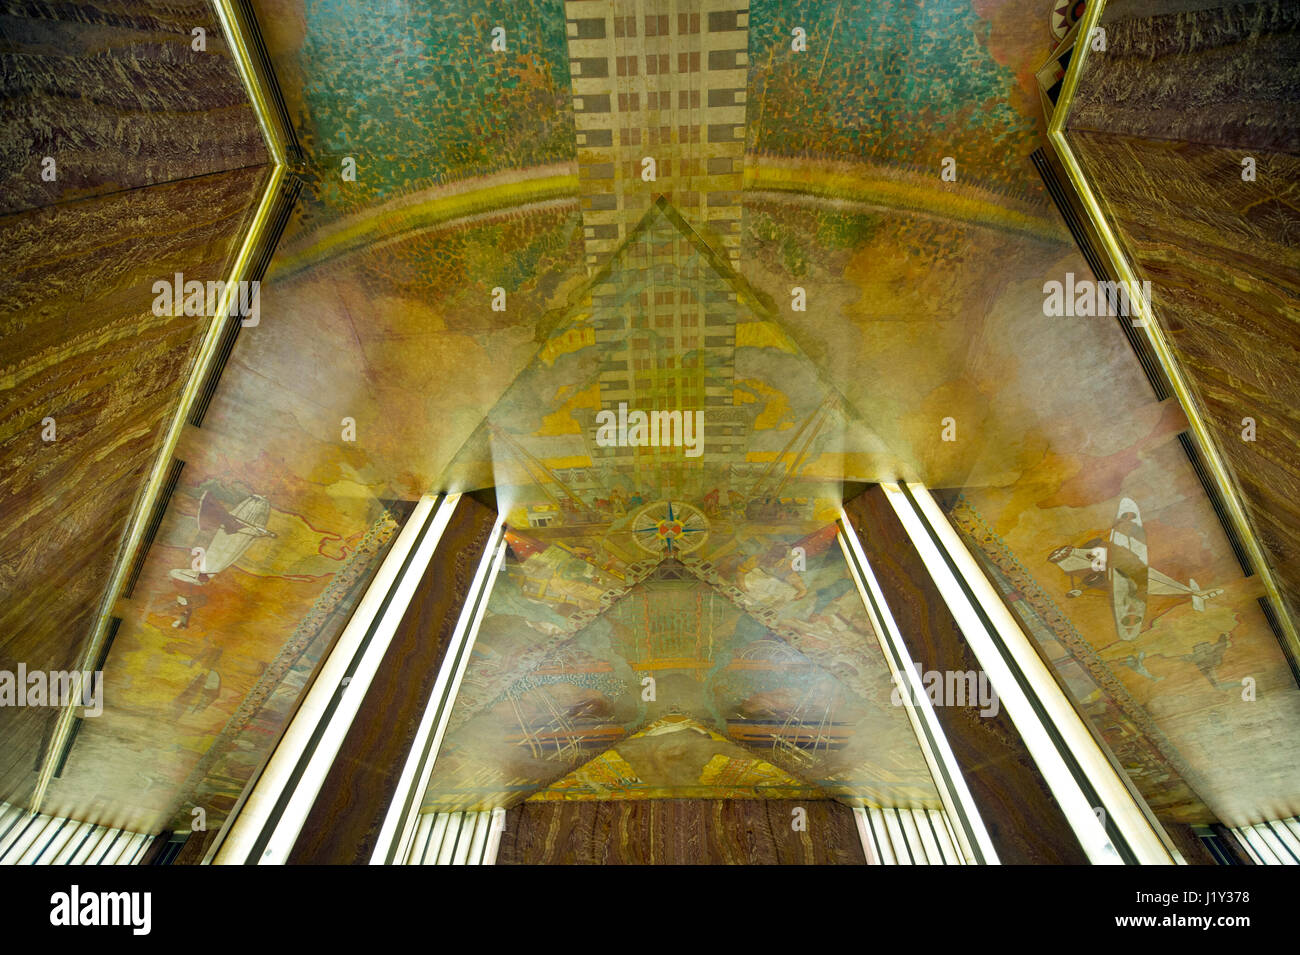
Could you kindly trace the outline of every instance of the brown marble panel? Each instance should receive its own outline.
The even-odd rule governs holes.
[[[1300,179],[1300,131],[1293,117],[1300,96],[1300,6],[1280,0],[1258,3],[1162,1],[1158,3],[1119,3],[1105,10],[1106,51],[1089,56],[1067,122],[1067,136],[1140,278],[1152,281],[1154,310],[1191,382],[1208,424],[1243,493],[1250,518],[1283,584],[1294,616],[1300,585],[1300,419],[1295,415],[1300,392],[1295,369],[1300,359],[1300,261],[1295,240],[1300,224],[1295,185]],[[1256,440],[1242,440],[1246,417],[1255,420]],[[1254,159],[1254,177],[1244,179],[1242,160]]]
[[[269,160],[258,124],[211,3],[194,0],[163,4],[146,0],[105,0],[74,4],[0,4],[0,74],[6,78],[0,112],[0,213],[265,163]],[[55,181],[42,178],[45,156],[55,159]],[[193,49],[195,28],[205,30],[203,51]]]
[[[1300,181],[1300,156],[1254,151],[1256,180],[1241,180],[1243,150],[1138,139],[1076,129],[1069,139],[1141,279],[1152,282],[1153,307],[1193,388],[1218,445],[1243,492],[1249,514],[1293,604],[1300,589],[1300,441],[1300,376],[1300,261],[1294,238],[1300,228],[1294,185]],[[1254,421],[1253,441],[1242,439],[1247,417]]]
[[[262,188],[266,169],[259,167],[19,213],[0,220],[0,390],[0,669],[66,669],[75,665],[112,568],[125,526],[208,325],[205,316],[153,316],[153,283],[178,271],[201,281],[225,278]],[[0,793],[9,798],[26,793],[54,708],[6,707],[0,710]],[[53,419],[54,440],[46,441],[47,419]]]
[[[497,859],[499,865],[556,864],[633,865],[843,864],[861,865],[866,863],[851,808],[831,800],[647,800],[620,802],[525,802],[508,811]],[[791,824],[795,807],[806,810],[807,830],[794,831]]]
[[[312,864],[367,864],[421,720],[450,639],[493,526],[495,513],[467,496],[460,501],[447,526],[335,760],[290,855],[289,862]]]
[[[1300,129],[1294,121],[1294,104],[1300,96],[1300,7],[1288,0],[1248,3],[1225,0],[1129,0],[1107,4],[1101,16],[1107,48],[1090,53],[1068,119],[1069,128],[1197,143],[1228,145],[1293,152],[1300,148]]]
[[[995,716],[980,716],[980,707],[936,706],[936,717],[957,759],[1002,863],[1087,864],[1086,856],[1005,710],[1000,709]],[[880,488],[876,485],[844,505],[912,657],[926,671],[980,671],[980,665]]]

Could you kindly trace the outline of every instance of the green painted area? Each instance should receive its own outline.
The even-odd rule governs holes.
[[[343,0],[305,0],[307,35],[298,55],[307,115],[298,117],[298,127],[319,182],[315,201],[332,208],[355,209],[437,183],[568,159],[575,153],[563,5],[561,0],[490,0],[476,3],[396,0],[375,0],[361,7]],[[357,182],[343,182],[339,173],[342,156],[357,159]],[[504,27],[505,52],[492,51],[493,28]]]
[[[973,11],[969,3],[908,0],[846,0],[809,3],[790,0],[753,0],[750,6],[750,63],[749,149],[762,153],[936,168],[943,156],[953,156],[982,182],[1019,189],[1034,176],[1029,163],[1008,162],[1008,157],[1027,156],[1037,144],[1036,118],[1017,113],[1008,100],[1015,74],[995,61],[986,45],[991,25]],[[808,50],[798,53],[791,50],[793,28],[806,30]]]

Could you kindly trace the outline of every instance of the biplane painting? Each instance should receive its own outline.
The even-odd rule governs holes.
[[[185,463],[129,598],[118,602],[101,719],[86,721],[48,793],[48,812],[83,805],[137,832],[187,828],[196,805],[216,829],[265,758],[416,501],[425,493],[494,489],[510,543],[430,783],[425,808],[475,808],[546,799],[826,796],[875,805],[936,806],[934,787],[834,533],[844,495],[869,482],[919,479],[942,495],[952,520],[1139,790],[1165,819],[1242,823],[1255,806],[1296,813],[1300,689],[1177,436],[1188,427],[1176,402],[1158,401],[1116,323],[1043,316],[1043,283],[1088,270],[1030,159],[1046,133],[1035,75],[1056,42],[1047,19],[1010,0],[738,1],[715,30],[676,7],[655,16],[656,37],[619,35],[618,57],[641,58],[635,78],[570,46],[588,4],[555,0],[392,0],[366,12],[338,0],[251,0],[303,154],[303,191],[262,282],[260,324],[241,330],[200,425],[184,427],[176,456]],[[0,555],[8,621],[37,605],[56,614],[34,642],[73,659],[93,630],[90,611],[68,618],[61,604],[93,605],[147,465],[139,447],[102,503],[74,455],[39,445],[41,392],[124,375],[130,356],[37,382],[47,337],[37,337],[0,382],[6,442],[26,442],[4,480],[7,525],[74,545],[98,514],[94,554],[38,567],[28,541]],[[171,235],[194,211],[160,185],[139,188],[157,232],[137,257],[169,266],[125,280],[91,265],[42,314],[51,327],[84,310],[83,289],[106,287],[96,309],[129,324],[148,312],[152,282],[183,269],[218,278],[262,179],[248,172],[192,234]],[[600,412],[627,408],[702,415],[702,449],[598,442]],[[136,428],[125,377],[101,419],[68,396],[67,430],[153,445],[166,418],[160,399]],[[30,792],[44,727],[23,723],[26,745],[5,763],[5,792]],[[96,247],[103,199],[73,210],[51,248]],[[7,215],[0,234],[39,248],[43,212]],[[0,306],[18,317],[43,306],[30,278]],[[656,46],[664,29],[703,57],[669,60]],[[487,29],[508,23],[508,52],[489,55]],[[186,350],[155,389],[179,392]],[[792,27],[806,28],[810,51],[791,50]],[[3,327],[6,345],[30,327],[15,317]],[[146,355],[161,362],[171,340],[162,334]],[[76,326],[87,357],[98,331]],[[657,177],[643,180],[641,158],[654,154]],[[230,104],[194,104],[209,119]]]

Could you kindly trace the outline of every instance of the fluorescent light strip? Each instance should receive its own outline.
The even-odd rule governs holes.
[[[952,865],[965,864],[957,848],[956,843],[947,814],[939,810],[925,810],[926,820],[934,837],[938,844],[945,864]],[[938,821],[936,825],[936,816]]]
[[[374,667],[365,667],[367,655],[375,664],[389,644],[394,630],[460,497],[456,494],[436,498],[427,495],[417,503],[301,703],[290,724],[233,822],[215,857],[216,864],[242,864],[262,861],[283,861],[287,853],[285,841],[293,842],[324,777],[317,761],[312,783],[304,779],[322,748],[328,753],[325,768],[333,759],[369,685]],[[311,787],[310,796],[296,800],[306,784]],[[284,827],[291,805],[296,818]],[[275,848],[269,845],[279,834]]]
[[[33,815],[26,809],[0,802],[0,865],[3,863],[9,847],[21,834],[24,827],[29,823]]]
[[[920,837],[920,833],[916,826],[915,821],[910,811],[895,808],[894,812],[897,817],[912,855],[914,863],[920,865],[929,865],[930,861]]]
[[[29,813],[24,809],[0,802],[0,865],[110,864],[119,865],[137,865],[154,839],[151,835],[123,830],[100,830],[97,825],[64,817]],[[87,846],[88,839],[97,833],[97,837]]]
[[[426,814],[421,817],[411,849],[411,855],[405,860],[407,864],[417,864],[423,859],[423,855],[428,843],[436,819],[433,814]]]
[[[436,815],[430,838],[419,861],[423,865],[432,865],[436,863],[443,842],[445,838],[450,820],[450,814],[440,813]]]
[[[56,865],[68,864],[85,839],[94,828],[92,824],[83,822],[78,824],[59,850],[50,860],[49,864]]]
[[[855,807],[852,811],[867,865],[880,865],[879,853],[874,844],[874,838],[871,833],[870,822],[867,816],[867,811],[865,807]]]
[[[472,840],[469,849],[467,863],[473,865],[481,865],[488,835],[492,822],[490,812],[477,812]]]
[[[1244,826],[1234,830],[1244,838],[1246,844],[1251,851],[1258,865],[1277,865],[1282,864],[1273,851],[1253,826]]]
[[[905,500],[910,496],[984,611],[985,618],[993,624],[1000,641],[1032,688],[1043,711],[1104,809],[1135,861],[1144,864],[1176,864],[1182,857],[1172,848],[1150,811],[1097,740],[1032,642],[975,560],[930,493],[922,484],[907,484],[907,492],[893,500]]]
[[[951,836],[951,829],[942,810],[855,807],[853,813],[867,865],[961,865],[966,864]]]
[[[504,831],[506,812],[505,808],[495,808],[490,813],[490,824],[487,842],[485,846],[482,865],[495,865],[498,853],[502,834]]]
[[[882,809],[881,811],[885,826],[893,846],[898,864],[903,865],[915,865],[916,861],[902,827],[900,819],[896,809]]]
[[[1300,859],[1300,820],[1293,818],[1277,820],[1274,828],[1278,835],[1292,851],[1294,851]]]
[[[899,485],[881,484],[886,495],[943,596],[980,665],[984,669],[1090,861],[1096,864],[1123,864],[1123,860],[1036,706],[1038,702],[1103,804],[1139,862],[1170,864],[1173,859],[1134,804],[1131,796],[1061,690],[1056,681],[923,486],[908,484],[915,506]],[[939,540],[975,596],[1008,654],[1005,658],[935,541]],[[1011,667],[1013,661],[1038,699],[1032,701]]]
[[[101,836],[100,828],[96,825],[91,827],[83,836],[72,855],[68,860],[68,864],[83,864],[86,860],[95,843]]]
[[[463,822],[463,812],[454,812],[449,814],[446,832],[436,860],[436,865],[447,865],[451,864],[455,848]]]
[[[36,860],[63,826],[64,822],[54,817],[42,817],[46,820],[43,825],[35,827],[35,836],[27,843],[27,847],[15,862],[19,865],[27,865],[34,864]]]
[[[491,865],[495,863],[504,824],[505,809],[475,811],[430,813],[422,814],[418,824],[411,854],[403,859],[406,865]]]
[[[460,498],[459,493],[445,496],[434,517],[429,531],[420,543],[410,564],[396,586],[396,591],[340,700],[338,707],[329,715],[325,730],[310,757],[308,764],[257,863],[262,864],[283,864],[292,848],[380,665]]]
[[[908,810],[907,814],[917,832],[921,846],[927,858],[928,864],[941,865],[947,863],[938,844],[925,811],[926,810]]]
[[[1285,865],[1298,865],[1300,861],[1281,838],[1280,839],[1273,827],[1267,821],[1250,827],[1268,847],[1280,864]]]
[[[103,865],[117,846],[122,835],[122,829],[110,829],[106,833],[90,854],[91,864],[96,865]]]
[[[840,533],[837,538],[897,687],[908,687],[909,693],[900,693],[919,745],[948,816],[953,820],[963,857],[968,863],[999,864],[997,854],[952,750],[933,711],[931,702],[856,533],[846,513],[841,509]]]
[[[498,514],[443,659],[442,665],[405,763],[370,860],[372,864],[389,864],[406,857],[420,815],[419,806],[431,775],[488,601],[507,549],[504,539],[504,518]]]
[[[879,851],[882,865],[894,865],[899,864],[895,851],[885,824],[883,815],[880,809],[872,808],[867,811],[875,844]]]

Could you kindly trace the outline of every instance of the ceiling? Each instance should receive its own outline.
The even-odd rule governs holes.
[[[415,499],[429,491],[493,488],[513,536],[428,795],[429,809],[551,799],[820,794],[875,804],[929,805],[934,797],[864,612],[828,528],[849,485],[910,477],[947,490],[952,516],[1142,793],[1165,818],[1188,821],[1296,813],[1300,771],[1287,729],[1300,719],[1300,690],[1195,472],[1175,438],[1187,423],[1176,403],[1158,401],[1115,322],[1045,317],[1043,283],[1088,271],[1028,157],[1045,135],[1034,74],[1054,44],[1047,13],[1000,1],[793,3],[386,2],[366,8],[314,0],[252,3],[303,154],[303,193],[264,280],[261,324],[241,331],[200,429],[185,436],[185,466],[112,645],[104,716],[84,722],[65,768],[49,787],[50,812],[98,813],[139,830],[180,824],[198,804],[219,820],[257,768]],[[72,661],[88,634],[147,451],[190,366],[171,350],[170,390],[144,387],[159,364],[83,354],[66,321],[86,289],[112,291],[90,236],[139,243],[125,291],[97,307],[142,335],[153,279],[226,262],[266,170],[263,150],[239,158],[235,131],[218,153],[192,148],[184,191],[139,173],[105,193],[10,213],[2,233],[12,262],[59,261],[69,291],[52,300],[35,264],[25,299],[51,303],[45,352],[11,309],[5,345],[32,367],[68,369],[50,388],[71,407],[85,380],[125,395],[88,404],[103,416],[62,470],[42,471],[35,429],[52,399],[26,398],[5,379],[6,471],[28,486],[6,555],[49,535],[29,564],[6,557],[4,614],[23,624],[1,649],[7,659]],[[1081,592],[1048,555],[1107,532],[1125,500],[1140,506],[1153,568],[1222,592],[1201,610],[1176,592],[1152,595],[1135,639],[1118,627],[1107,598]],[[209,539],[199,507],[237,507],[264,497],[268,536],[200,587],[174,576]],[[703,414],[703,453],[601,444],[597,414],[619,406]],[[47,727],[5,725],[27,748],[5,769],[5,789],[22,793]],[[26,19],[18,58],[69,28]],[[672,554],[656,530],[671,505],[687,529]],[[115,444],[140,440],[118,485],[108,480]],[[107,78],[104,90],[153,90],[161,78]],[[686,648],[669,656],[637,644],[646,629]],[[248,108],[215,101],[191,109],[246,117]],[[70,243],[39,243],[63,215]],[[506,25],[506,51],[489,50],[494,24]],[[143,44],[154,34],[143,18],[125,34]],[[89,150],[123,147],[106,128]],[[157,229],[132,218],[159,202]],[[791,49],[793,27],[806,30],[808,50]],[[222,198],[189,206],[208,183]],[[807,570],[791,565],[792,547],[805,547]]]

